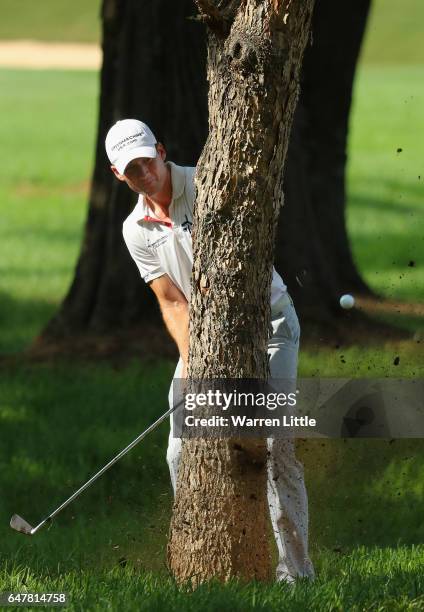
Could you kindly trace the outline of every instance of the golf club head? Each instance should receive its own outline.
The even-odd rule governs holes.
[[[11,528],[19,532],[23,533],[27,535],[32,535],[33,529],[33,527],[21,517],[19,515],[15,514],[14,514],[10,520],[10,524]]]

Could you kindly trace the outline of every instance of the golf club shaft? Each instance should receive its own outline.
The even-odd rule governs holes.
[[[72,495],[55,510],[41,522],[31,530],[33,534],[45,524],[52,519],[75,499],[107,470],[135,446],[147,435],[153,430],[169,416],[171,415],[173,411],[183,403],[183,399],[180,402],[171,408],[161,416],[143,432],[132,442],[117,455],[107,464],[93,476]]]

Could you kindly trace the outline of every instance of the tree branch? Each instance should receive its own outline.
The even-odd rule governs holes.
[[[214,33],[220,37],[225,37],[229,31],[236,12],[236,9],[241,0],[194,0],[199,10],[200,18]]]

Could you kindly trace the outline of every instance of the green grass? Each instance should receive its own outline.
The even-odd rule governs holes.
[[[292,588],[285,585],[241,584],[234,581],[224,587],[216,583],[204,584],[194,592],[184,589],[178,589],[171,579],[154,574],[135,571],[132,567],[117,567],[108,571],[84,572],[76,570],[58,575],[48,575],[17,566],[6,567],[0,575],[0,589],[27,590],[35,592],[64,590],[68,593],[70,605],[67,609],[76,611],[131,610],[149,611],[214,612],[218,610],[225,612],[272,611],[303,612],[307,610],[322,612],[340,610],[360,611],[365,610],[389,610],[394,612],[420,610],[424,605],[423,591],[424,585],[423,577],[424,547],[410,547],[401,547],[396,550],[359,547],[349,555],[342,555],[325,551],[320,555],[320,577],[313,585],[301,583]]]
[[[421,0],[405,0],[400,4],[394,0],[372,0],[371,9],[362,51],[362,61],[367,64],[422,64],[423,60],[422,29],[422,24],[424,16],[424,6]]]
[[[97,42],[100,37],[100,14],[101,0],[44,0],[37,2],[30,0],[0,0],[0,13],[2,17],[0,24],[0,39],[29,39],[66,42]]]
[[[423,546],[422,514],[424,446],[421,440],[311,440],[299,444],[299,456],[304,463],[309,498],[311,553],[319,578],[313,585],[299,585],[293,590],[273,585],[205,586],[192,595],[177,590],[164,569],[165,549],[172,500],[165,457],[167,425],[161,427],[113,468],[59,516],[50,528],[29,539],[8,529],[9,516],[15,512],[36,523],[163,412],[174,364],[136,362],[118,367],[112,364],[66,362],[31,364],[19,361],[0,368],[0,418],[2,430],[0,457],[2,492],[0,503],[0,591],[25,587],[31,590],[61,589],[69,591],[75,610],[170,610],[306,610],[422,610]],[[0,354],[21,351],[48,321],[69,286],[80,245],[94,145],[96,116],[97,75],[89,72],[40,72],[1,70],[0,75],[2,121],[0,138],[9,154],[0,164]],[[418,224],[421,196],[421,161],[417,135],[422,129],[423,88],[417,67],[363,68],[358,77],[350,143],[348,224],[355,260],[370,285],[391,298],[420,301],[423,297],[423,243]],[[411,342],[396,346],[354,347],[343,350],[328,346],[300,350],[300,376],[423,376],[423,366],[418,344]]]
[[[18,512],[34,525],[130,441],[163,410],[173,364],[132,362],[125,367],[69,362],[1,368],[0,415],[3,442],[0,449],[0,470],[4,494],[0,501],[0,591],[27,589],[37,591],[64,590],[69,593],[75,610],[172,609],[206,610],[225,609],[249,610],[306,609],[359,609],[370,604],[384,606],[376,609],[420,609],[416,598],[423,593],[424,546],[416,546],[424,537],[421,507],[424,478],[424,445],[421,440],[311,440],[299,442],[298,455],[304,464],[309,499],[311,555],[319,578],[313,585],[299,584],[294,591],[279,586],[205,586],[193,595],[177,591],[165,568],[166,540],[172,501],[167,468],[164,458],[168,427],[161,426],[105,474],[47,528],[30,539],[7,528],[11,514]]]
[[[370,346],[365,349],[360,344],[349,347],[324,346],[314,347],[307,345],[303,348],[301,340],[299,359],[299,375],[306,377],[346,377],[371,378],[398,377],[403,378],[424,377],[424,365],[420,356],[422,342],[406,342],[393,345],[389,343],[385,346]],[[395,362],[395,357],[399,357],[399,362]]]
[[[122,369],[96,364],[74,364],[69,362],[55,365],[29,365],[1,369],[0,398],[0,418],[2,425],[2,447],[0,453],[0,471],[2,475],[2,489],[14,494],[1,497],[0,508],[3,555],[31,564],[42,558],[44,565],[52,569],[59,563],[69,568],[75,567],[75,562],[94,567],[113,564],[124,554],[137,562],[138,548],[151,569],[156,569],[163,564],[158,538],[164,543],[163,520],[169,516],[170,496],[167,467],[162,455],[167,436],[166,424],[152,433],[147,442],[134,449],[87,491],[78,504],[74,504],[64,511],[59,522],[35,539],[17,538],[6,526],[13,512],[25,514],[28,521],[39,522],[41,516],[52,510],[130,442],[158,416],[166,410],[166,395],[172,373],[172,363],[147,364],[133,363]]]
[[[33,338],[52,315],[71,280],[79,250],[94,152],[94,143],[96,119],[97,77],[94,73],[48,71],[44,72],[0,70],[0,87],[2,94],[0,105],[2,116],[9,119],[0,123],[0,140],[11,154],[5,157],[0,167],[0,205],[2,220],[0,227],[0,325],[1,329],[0,352],[21,349]],[[28,104],[27,92],[31,92],[31,104]]]
[[[424,270],[423,266],[424,240],[422,229],[422,205],[424,190],[424,171],[420,139],[416,136],[424,130],[424,119],[421,109],[424,102],[424,83],[421,67],[362,67],[359,71],[356,83],[349,147],[348,186],[349,191],[348,222],[354,256],[362,273],[371,286],[388,297],[424,301]]]

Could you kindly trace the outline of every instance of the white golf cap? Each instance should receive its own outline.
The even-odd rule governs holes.
[[[105,140],[106,151],[111,164],[115,165],[121,175],[124,173],[126,167],[132,160],[140,157],[155,158],[157,154],[155,146],[157,141],[154,135],[148,126],[144,123],[138,120],[132,119],[125,119],[116,122],[110,129]]]

